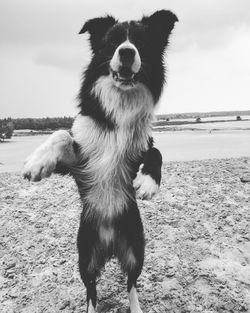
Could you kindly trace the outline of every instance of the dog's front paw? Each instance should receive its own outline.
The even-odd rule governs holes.
[[[49,177],[54,170],[55,170],[57,161],[52,152],[44,147],[43,149],[38,149],[31,154],[25,162],[23,171],[22,172],[23,177],[31,181],[40,181],[42,178]]]
[[[159,188],[159,186],[153,178],[148,174],[143,174],[140,168],[135,179],[134,179],[133,183],[134,189],[135,187],[137,197],[144,200],[149,200],[158,192]]]

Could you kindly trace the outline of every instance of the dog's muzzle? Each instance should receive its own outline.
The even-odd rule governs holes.
[[[119,46],[116,50],[111,60],[110,65],[110,69],[114,80],[119,86],[130,87],[134,86],[138,79],[138,73],[141,66],[141,62],[139,54],[137,48],[133,44],[128,41],[126,41]]]
[[[130,68],[126,67],[120,67],[118,71],[113,71],[111,68],[113,78],[115,81],[120,82],[120,83],[125,85],[129,85],[133,86],[136,82],[136,74],[132,72],[132,71]]]

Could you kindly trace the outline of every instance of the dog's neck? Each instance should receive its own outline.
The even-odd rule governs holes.
[[[130,127],[134,125],[139,121],[143,120],[147,123],[150,123],[153,118],[154,104],[153,98],[150,92],[145,85],[139,83],[133,87],[129,89],[124,89],[116,87],[111,76],[101,76],[96,82],[92,90],[92,94],[99,99],[102,108],[107,116],[111,117],[115,122],[118,127]]]

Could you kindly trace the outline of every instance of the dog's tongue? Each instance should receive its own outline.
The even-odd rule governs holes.
[[[126,67],[121,67],[119,70],[119,74],[120,78],[122,78],[128,80],[133,78],[134,73],[132,72],[130,68]]]

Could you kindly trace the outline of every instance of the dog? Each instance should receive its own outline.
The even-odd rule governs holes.
[[[114,256],[118,258],[121,268],[128,275],[127,286],[131,313],[142,313],[140,307],[136,290],[136,282],[142,270],[144,258],[144,249],[145,245],[143,227],[135,197],[143,199],[151,199],[159,189],[161,178],[162,155],[153,145],[151,126],[155,108],[163,88],[165,71],[163,58],[173,26],[178,20],[175,14],[165,9],[136,21],[120,22],[110,15],[88,20],[81,29],[80,34],[89,33],[89,39],[92,52],[92,59],[85,72],[79,95],[79,113],[75,119],[71,131],[59,130],[52,134],[46,142],[39,147],[29,156],[24,165],[23,176],[33,182],[49,176],[52,172],[69,173],[74,177],[80,194],[83,208],[81,215],[77,241],[80,274],[87,291],[87,313],[94,313],[97,301],[96,280],[106,261]]]

